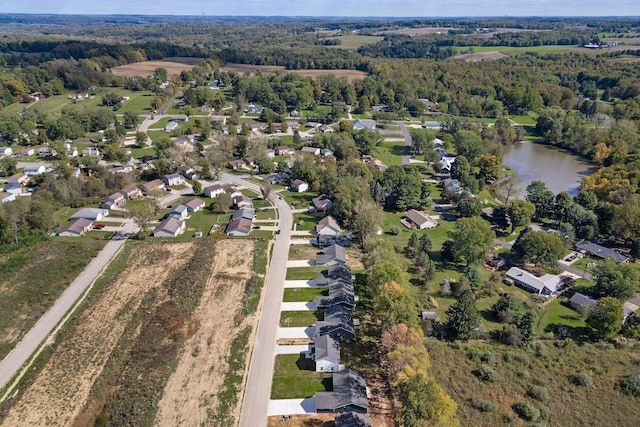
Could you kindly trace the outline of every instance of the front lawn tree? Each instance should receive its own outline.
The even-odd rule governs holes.
[[[455,260],[459,262],[464,260],[468,264],[480,264],[484,259],[495,239],[495,235],[488,222],[478,217],[472,217],[470,218],[463,218],[457,221],[455,228],[449,231],[449,238],[453,241],[451,249]]]
[[[517,227],[525,227],[531,224],[531,219],[535,212],[535,205],[529,201],[523,200],[514,200],[508,205],[507,211],[509,218],[511,222],[511,232],[513,233]]]
[[[549,232],[538,232],[527,230],[519,236],[512,248],[512,253],[525,262],[529,262],[543,266],[555,267],[558,260],[564,256],[566,250],[563,241],[557,234]]]
[[[133,205],[129,207],[129,214],[140,229],[139,234],[144,238],[147,234],[147,228],[152,218],[155,213],[154,205],[149,199],[144,199]]]
[[[621,302],[615,298],[609,297],[604,297],[597,301],[596,307],[590,313],[586,320],[586,324],[590,327],[593,335],[597,339],[611,339],[618,335],[620,331],[623,319],[623,307]]]
[[[612,259],[608,259],[598,263],[593,273],[596,282],[595,293],[601,297],[613,297],[623,302],[633,296],[638,286],[640,278],[637,269],[630,264],[624,263],[618,263]]]
[[[458,301],[449,307],[446,312],[447,319],[446,324],[452,339],[466,341],[470,339],[473,335],[480,322],[480,316],[477,309],[474,294],[469,288],[460,294]]]

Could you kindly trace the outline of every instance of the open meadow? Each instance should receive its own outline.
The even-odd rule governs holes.
[[[155,69],[160,68],[165,68],[170,76],[180,74],[181,71],[190,70],[201,61],[204,59],[202,58],[180,57],[176,57],[174,58],[167,58],[160,60],[146,61],[128,64],[112,68],[111,71],[114,75],[127,77],[140,76],[145,76],[153,75]]]

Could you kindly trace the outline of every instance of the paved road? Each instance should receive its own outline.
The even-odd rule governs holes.
[[[67,312],[101,273],[124,244],[129,236],[136,231],[136,225],[130,220],[125,223],[115,239],[108,242],[105,246],[83,271],[68,287],[49,310],[43,315],[17,345],[0,363],[0,389],[4,388],[10,380],[45,340],[63,318]]]
[[[283,297],[290,238],[293,220],[291,210],[288,204],[275,193],[271,193],[270,199],[275,205],[279,212],[279,222],[281,234],[275,236],[275,243],[264,291],[264,297],[253,350],[251,357],[240,422],[240,427],[258,427],[267,425],[267,415],[271,391],[272,378],[274,370],[277,332],[279,327],[280,307]],[[221,180],[225,182],[232,182],[259,191],[259,186],[234,175],[222,174]]]
[[[405,145],[403,153],[402,162],[402,166],[410,166],[410,157],[411,153],[412,139],[404,123],[402,122],[397,122],[400,128],[402,134],[405,139]]]

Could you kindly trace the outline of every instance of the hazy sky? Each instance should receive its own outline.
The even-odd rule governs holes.
[[[102,14],[193,15],[201,15],[306,16],[395,16],[402,17],[463,16],[640,16],[640,0],[380,0],[244,0],[69,0],[0,0],[0,13]]]

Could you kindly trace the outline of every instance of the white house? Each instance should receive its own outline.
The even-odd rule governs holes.
[[[183,203],[186,207],[189,212],[197,212],[205,208],[205,202],[198,198],[193,199]]]
[[[328,334],[326,334],[315,338],[315,343],[313,353],[313,357],[315,361],[315,368],[316,372],[336,372],[340,370],[340,349],[339,342]]]
[[[82,236],[92,229],[93,225],[93,221],[89,219],[82,218],[78,218],[69,222],[58,234],[59,236],[66,237],[78,237]]]
[[[169,186],[177,185],[181,185],[185,183],[184,177],[181,175],[177,173],[172,173],[174,174],[165,175],[163,179],[164,183]]]
[[[184,232],[186,228],[186,223],[174,217],[170,217],[163,221],[154,229],[153,234],[154,237],[176,237]]]
[[[23,193],[23,188],[19,181],[14,181],[8,180],[10,181],[7,181],[4,187],[4,191],[8,193],[18,195]]]
[[[105,217],[109,215],[109,210],[105,209],[93,208],[83,208],[78,211],[72,216],[69,218],[72,220],[81,218],[88,219],[95,221],[100,221]]]
[[[101,153],[99,149],[95,147],[88,147],[82,150],[82,156],[93,156],[100,157],[101,155]]]
[[[401,223],[409,228],[414,228],[419,230],[424,229],[428,229],[437,227],[437,222],[431,219],[422,212],[420,212],[414,209],[410,209],[405,215],[405,216],[401,221]]]
[[[183,204],[177,206],[170,212],[168,213],[169,217],[173,217],[179,219],[179,220],[183,220],[187,219],[189,211],[187,207]]]
[[[17,196],[15,193],[0,192],[0,204],[3,204],[12,201],[16,200]]]
[[[44,165],[30,165],[32,166],[25,167],[24,172],[26,175],[31,176],[39,175],[44,173],[47,172],[47,167]]]
[[[291,191],[301,193],[307,191],[309,187],[309,184],[301,180],[297,179],[293,181],[292,181],[290,186],[291,190]]]
[[[556,293],[563,283],[562,279],[556,275],[548,274],[538,277],[526,271],[516,267],[513,267],[508,270],[506,275],[508,279],[512,280],[516,285],[530,292],[545,295],[551,295]]]
[[[5,156],[11,156],[13,153],[13,151],[11,147],[0,147],[0,157]]]
[[[204,191],[205,196],[210,198],[214,198],[221,194],[225,192],[224,187],[218,184],[214,184],[205,188]]]

